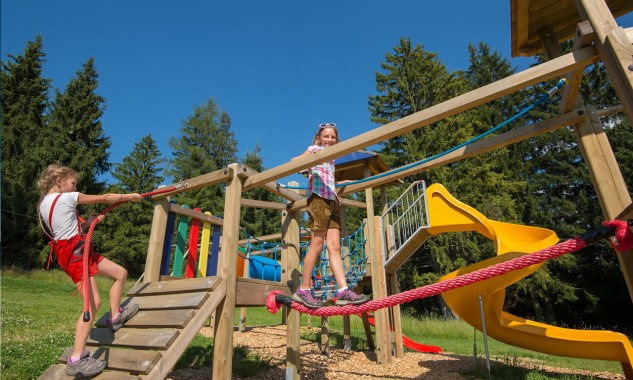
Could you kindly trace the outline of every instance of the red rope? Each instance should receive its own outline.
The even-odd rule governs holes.
[[[568,253],[574,252],[586,247],[588,243],[581,237],[577,237],[545,249],[484,268],[456,277],[425,286],[389,296],[385,298],[373,300],[360,305],[331,306],[318,308],[310,308],[299,302],[293,301],[289,306],[300,312],[312,315],[319,316],[349,315],[372,311],[435,295],[504,274],[552,259]],[[274,296],[282,292],[274,291],[269,293],[267,303],[268,310],[274,314],[278,311],[280,304],[272,299],[278,299]]]
[[[83,269],[82,286],[83,302],[84,306],[83,315],[83,321],[87,323],[90,319],[90,291],[89,268],[89,259],[91,248],[91,240],[94,229],[99,222],[99,218],[95,218],[92,222],[86,235],[85,238],[84,250],[82,260]],[[163,188],[142,194],[140,195],[144,198],[173,191],[179,188],[176,185],[168,188]],[[106,215],[108,212],[126,202],[127,201],[123,201],[112,204],[99,213],[99,215]]]

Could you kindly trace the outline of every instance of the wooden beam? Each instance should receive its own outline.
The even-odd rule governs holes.
[[[633,46],[624,29],[618,26],[605,1],[585,0],[575,0],[576,6],[580,14],[585,20],[589,20],[596,34],[595,45],[608,72],[613,86],[628,116],[629,120],[633,120],[633,72],[629,68],[633,54]]]
[[[250,177],[244,182],[244,189],[248,190],[290,175],[301,170],[375,144],[460,113],[538,83],[555,78],[598,61],[597,51],[591,46],[541,64],[449,100],[349,139],[334,145],[315,154],[294,160]]]
[[[300,261],[300,234],[299,217],[297,212],[285,211],[282,214],[282,234],[283,238],[282,255],[282,284],[286,284],[291,292],[294,293],[300,285],[301,270]],[[286,379],[300,379],[301,368],[300,349],[300,339],[301,313],[289,307],[284,306],[283,310],[287,327],[287,333],[286,340],[287,344],[286,355]]]
[[[267,295],[271,290],[280,291],[287,296],[292,296],[292,292],[290,288],[286,283],[254,279],[241,277],[237,279],[236,298],[236,307],[266,306]]]
[[[227,181],[230,177],[228,168],[223,169],[185,180],[176,183],[170,186],[184,185],[180,188],[172,192],[157,195],[152,197],[153,200],[159,200],[169,196],[172,196],[183,192],[190,191],[200,188]]]
[[[566,75],[567,84],[561,89],[561,100],[559,108],[559,113],[564,113],[574,108],[579,95],[582,80],[584,73],[584,68],[571,72]],[[593,41],[595,34],[591,25],[588,21],[583,21],[577,25],[576,34],[573,41],[573,50],[575,51],[590,45]]]
[[[370,187],[376,187],[388,183],[396,179],[406,177],[457,161],[521,141],[529,139],[563,127],[575,124],[585,119],[586,117],[584,109],[576,109],[565,114],[556,116],[538,123],[532,124],[481,140],[423,164],[380,178],[363,183],[347,186],[343,194],[358,192]]]
[[[374,215],[373,189],[369,188],[365,190],[367,209],[366,235],[367,239],[365,245],[365,254],[371,258],[372,262],[376,264],[371,266],[372,297],[375,299],[381,299],[386,298],[387,294],[386,277],[382,259],[381,251],[378,247],[378,243],[380,235],[378,225],[380,217]],[[375,323],[376,344],[377,350],[376,355],[378,364],[387,364],[392,362],[390,343],[390,330],[389,325],[388,310],[384,308],[374,311]],[[370,177],[371,173],[367,164],[364,169],[364,177]]]
[[[258,200],[246,199],[242,198],[240,202],[242,206],[257,208],[271,209],[278,210],[286,210],[287,204],[275,202],[264,201]]]
[[[171,204],[170,211],[176,214],[185,216],[202,221],[207,222],[213,225],[222,226],[224,225],[224,220],[220,218],[190,209],[175,204]]]
[[[224,216],[224,222],[221,253],[218,264],[218,275],[226,285],[226,295],[217,308],[215,317],[214,340],[215,344],[213,360],[212,379],[230,380],[232,376],[233,336],[233,323],[235,311],[237,272],[238,249],[240,213],[240,202],[242,191],[242,180],[238,176],[239,164],[231,164],[228,168],[231,180],[227,185],[226,190]]]
[[[290,201],[294,201],[300,199],[301,195],[296,192],[289,189],[284,188],[277,186],[277,183],[271,181],[263,184],[263,187],[273,193],[285,199]],[[259,174],[259,172],[245,165],[242,165],[245,169],[241,175],[246,175],[246,178]]]

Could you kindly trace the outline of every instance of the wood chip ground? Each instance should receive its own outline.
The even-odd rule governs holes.
[[[430,354],[407,351],[403,358],[394,358],[392,363],[387,365],[377,365],[375,353],[370,351],[359,351],[345,352],[342,347],[331,347],[330,357],[321,353],[316,343],[302,340],[301,345],[302,379],[343,379],[347,380],[388,379],[468,380],[474,378],[467,373],[474,367],[474,360],[472,356],[455,355],[450,353]],[[270,359],[274,368],[253,377],[243,378],[234,375],[232,379],[276,380],[285,378],[286,332],[286,326],[249,327],[245,332],[234,334],[234,345],[246,347],[263,359]],[[623,375],[556,368],[535,364],[539,370],[554,374],[570,373],[598,380],[625,380]],[[167,380],[207,380],[211,378],[211,367],[174,370],[169,375]],[[212,336],[212,330],[205,326],[200,333],[206,336]],[[530,362],[526,360],[520,364],[528,368]],[[486,365],[481,361],[478,365]]]

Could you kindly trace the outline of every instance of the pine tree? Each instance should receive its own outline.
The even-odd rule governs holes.
[[[129,202],[120,205],[107,214],[105,219],[93,236],[94,245],[102,254],[126,268],[132,278],[140,276],[144,270],[146,256],[153,215],[153,204],[147,200],[140,203]],[[115,165],[112,175],[116,181],[109,190],[113,192],[131,192],[144,193],[157,189],[164,179],[162,175],[162,161],[160,157],[160,152],[152,136],[148,134],[135,144],[131,152],[123,158],[123,162]]]
[[[45,60],[41,35],[34,40],[27,42],[24,54],[16,56],[8,55],[9,61],[1,64],[1,71],[2,143],[2,257],[3,265],[13,265],[26,268],[37,266],[38,256],[45,243],[37,221],[37,207],[39,195],[35,185],[41,171],[48,163],[44,157],[47,146],[38,144],[39,136],[47,131],[44,120],[48,101],[48,93],[51,81],[42,77],[43,64]]]
[[[105,135],[100,119],[105,108],[105,99],[96,93],[98,86],[98,74],[94,65],[94,59],[90,58],[75,75],[67,85],[64,92],[56,91],[56,95],[51,107],[50,122],[51,129],[54,135],[50,151],[55,153],[58,161],[78,171],[81,176],[77,187],[86,193],[97,194],[103,192],[105,188],[105,183],[98,181],[99,176],[107,172],[110,168],[109,158],[110,138]]]
[[[243,207],[241,211],[241,226],[243,230],[251,236],[255,237],[278,233],[281,231],[281,213],[277,210]],[[263,188],[259,187],[248,191],[243,194],[243,198],[271,202],[281,203],[282,201],[280,197]],[[244,163],[251,168],[260,172],[264,171],[263,162],[264,157],[261,156],[261,148],[258,144],[253,151],[247,153]]]
[[[231,130],[231,119],[225,111],[220,112],[213,98],[210,98],[204,105],[194,107],[194,114],[185,120],[180,130],[181,136],[177,138],[172,138],[169,143],[172,149],[172,157],[169,161],[169,169],[165,172],[175,179],[187,179],[219,170],[236,161],[237,143],[234,134]],[[224,197],[223,184],[217,184],[194,191],[182,193],[175,197],[175,202],[199,208],[203,211],[209,211],[215,215],[222,215],[224,208]]]

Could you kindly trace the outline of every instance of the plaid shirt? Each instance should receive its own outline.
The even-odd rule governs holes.
[[[339,201],[338,197],[335,190],[335,180],[334,176],[335,168],[335,160],[330,160],[314,166],[309,169],[309,179],[306,197],[307,199],[313,193],[325,199]],[[310,152],[315,153],[325,148],[326,147],[313,145],[307,148]]]

